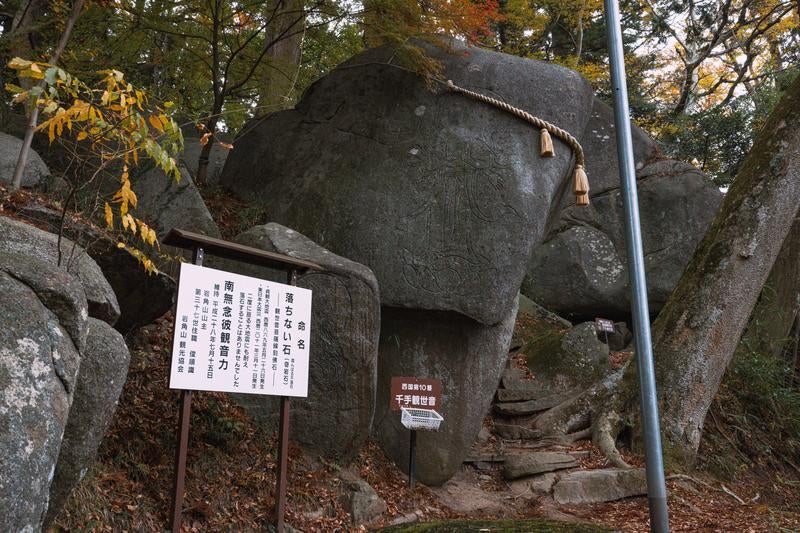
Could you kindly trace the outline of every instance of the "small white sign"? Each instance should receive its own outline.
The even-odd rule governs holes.
[[[612,333],[615,331],[614,324],[613,320],[601,318],[595,318],[595,326],[597,331],[602,331]]]
[[[232,273],[183,263],[180,273],[169,386],[173,389],[212,391],[302,397],[307,397],[312,294],[311,290]]]

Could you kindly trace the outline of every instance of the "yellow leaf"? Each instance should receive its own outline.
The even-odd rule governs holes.
[[[208,142],[211,135],[211,133],[205,133],[200,139],[199,141],[202,146],[205,146]]]
[[[52,143],[55,138],[55,120],[54,118],[49,120],[48,133],[49,142]]]
[[[125,249],[126,247],[126,245],[122,242],[118,242],[117,244],[117,248],[121,249]]]
[[[125,216],[128,217],[128,228],[132,233],[132,234],[136,235],[137,231],[136,222],[135,224],[135,220],[129,213]]]
[[[15,57],[8,63],[8,67],[15,70],[19,70],[28,69],[33,62],[17,57]]]
[[[106,201],[105,206],[105,219],[107,226],[109,230],[113,229],[113,213],[111,207]]]
[[[162,123],[156,115],[149,115],[148,119],[151,125],[159,131],[162,132],[164,131]]]
[[[30,66],[30,70],[37,73],[42,73],[41,69],[39,67],[36,63],[31,63]]]
[[[77,140],[80,141],[85,139],[89,136],[88,135],[86,131],[80,131],[77,135]]]

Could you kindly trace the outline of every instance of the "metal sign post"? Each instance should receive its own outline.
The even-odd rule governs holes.
[[[297,286],[297,271],[313,270],[322,271],[322,267],[314,263],[279,254],[269,252],[173,228],[162,243],[194,251],[194,264],[201,267],[205,251],[221,257],[288,272],[288,285]],[[171,521],[171,530],[175,533],[180,533],[185,483],[186,462],[191,410],[192,390],[181,389],[181,408],[179,416]],[[284,521],[288,465],[290,401],[287,396],[281,394],[280,423],[278,445],[278,471],[276,477],[275,507],[276,511],[277,531],[282,533],[284,529]],[[307,298],[310,303],[310,292],[305,289],[299,290],[308,292]],[[228,391],[230,389],[207,389]],[[294,293],[295,302],[299,294]],[[238,278],[247,279],[243,275]]]
[[[614,94],[615,124],[622,196],[625,212],[625,224],[626,244],[631,284],[636,359],[640,383],[641,403],[651,530],[657,533],[669,533],[669,523],[654,369],[643,252],[631,133],[619,7],[617,0],[604,0],[612,87]]]

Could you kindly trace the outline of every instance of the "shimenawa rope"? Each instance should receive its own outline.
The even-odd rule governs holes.
[[[514,107],[503,101],[475,92],[465,89],[454,84],[451,80],[447,80],[446,85],[450,90],[488,104],[510,113],[522,119],[540,129],[540,156],[545,157],[553,157],[554,153],[551,134],[563,141],[572,149],[575,155],[575,169],[573,183],[573,191],[576,196],[576,204],[580,206],[589,206],[589,185],[587,176],[584,169],[585,162],[583,149],[577,139],[568,132],[521,109]]]

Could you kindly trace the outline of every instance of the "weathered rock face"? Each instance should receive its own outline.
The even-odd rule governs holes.
[[[7,184],[11,183],[19,154],[23,143],[22,139],[0,132],[0,181]],[[50,172],[46,165],[36,151],[31,150],[24,170],[21,185],[24,187],[34,187],[50,176]]]
[[[378,285],[372,272],[364,266],[331,253],[295,231],[276,224],[255,227],[237,237],[235,242],[315,262],[324,268],[324,272],[309,272],[298,277],[298,285],[313,291],[309,388],[308,398],[292,400],[291,438],[307,449],[328,458],[347,461],[355,456],[368,437],[374,414],[380,314]],[[236,400],[258,419],[272,423],[278,411],[277,398],[239,394]],[[286,283],[286,273],[225,261],[224,269]]]
[[[81,282],[86,295],[89,315],[113,325],[120,315],[120,308],[115,294],[98,265],[81,247],[67,239],[62,239],[61,247],[62,255],[62,268],[73,275]],[[10,218],[0,217],[0,254],[19,254],[31,257],[47,263],[54,267],[58,267],[58,239],[57,235],[43,231],[35,227]]]
[[[219,230],[194,183],[188,170],[181,166],[181,181],[176,181],[173,177],[165,175],[160,169],[154,168],[137,177],[133,185],[138,198],[137,215],[153,225],[157,232],[159,239],[163,238],[169,230],[175,227],[214,237],[220,237]]]
[[[570,205],[569,196],[559,199],[557,215],[550,226],[544,243],[533,252],[527,276],[522,286],[522,293],[552,311],[588,318],[598,315],[625,316],[631,312],[624,230],[624,214],[620,189],[613,118],[610,108],[597,101],[581,140],[586,153],[587,169],[591,184],[591,204],[587,209]],[[654,314],[659,311],[676,284],[721,201],[721,192],[707,177],[691,165],[672,160],[658,160],[659,153],[654,143],[640,129],[633,127],[633,139],[650,308]]]
[[[49,492],[50,496],[44,527],[52,524],[74,487],[80,482],[93,461],[101,441],[112,419],[120,395],[127,376],[130,354],[122,336],[114,329],[101,321],[90,318],[85,348],[81,354],[80,371],[61,446],[57,464]]]
[[[177,284],[171,277],[162,272],[152,275],[147,274],[137,259],[126,249],[117,248],[115,241],[96,228],[81,222],[67,219],[64,226],[64,234],[84,248],[97,263],[114,292],[119,304],[121,315],[114,325],[116,329],[124,334],[135,328],[151,323],[165,313],[172,307]],[[52,232],[57,232],[61,222],[61,213],[38,205],[33,205],[20,210],[21,215]]]
[[[400,308],[455,311],[490,327],[506,319],[513,308],[529,255],[542,236],[551,205],[570,170],[571,150],[556,140],[556,158],[540,159],[538,131],[510,114],[451,92],[432,93],[417,76],[387,64],[392,51],[381,47],[359,55],[312,86],[295,109],[277,113],[249,128],[247,135],[237,140],[224,168],[221,182],[241,197],[262,205],[276,221],[294,228],[334,252],[371,267],[381,285],[382,305]],[[556,66],[458,45],[452,54],[431,47],[431,55],[443,62],[445,75],[461,86],[501,98],[574,133],[583,131],[594,100],[589,85],[576,73]]]
[[[499,382],[506,360],[517,310],[516,304],[504,321],[495,326],[485,326],[461,315],[450,312],[426,312],[383,307],[382,313],[381,340],[378,379],[377,411],[373,433],[375,438],[391,458],[402,468],[407,470],[409,431],[401,425],[399,412],[390,410],[390,385],[392,376],[416,376],[442,380],[442,406],[436,410],[445,418],[438,432],[419,432],[417,443],[417,477],[424,484],[441,485],[457,471],[479,431]]]
[[[0,531],[39,531],[48,505],[48,494],[71,404],[80,360],[79,350],[85,344],[88,316],[86,298],[80,284],[74,277],[44,261],[28,255],[0,252],[0,349],[0,453],[4,459],[0,463]]]

